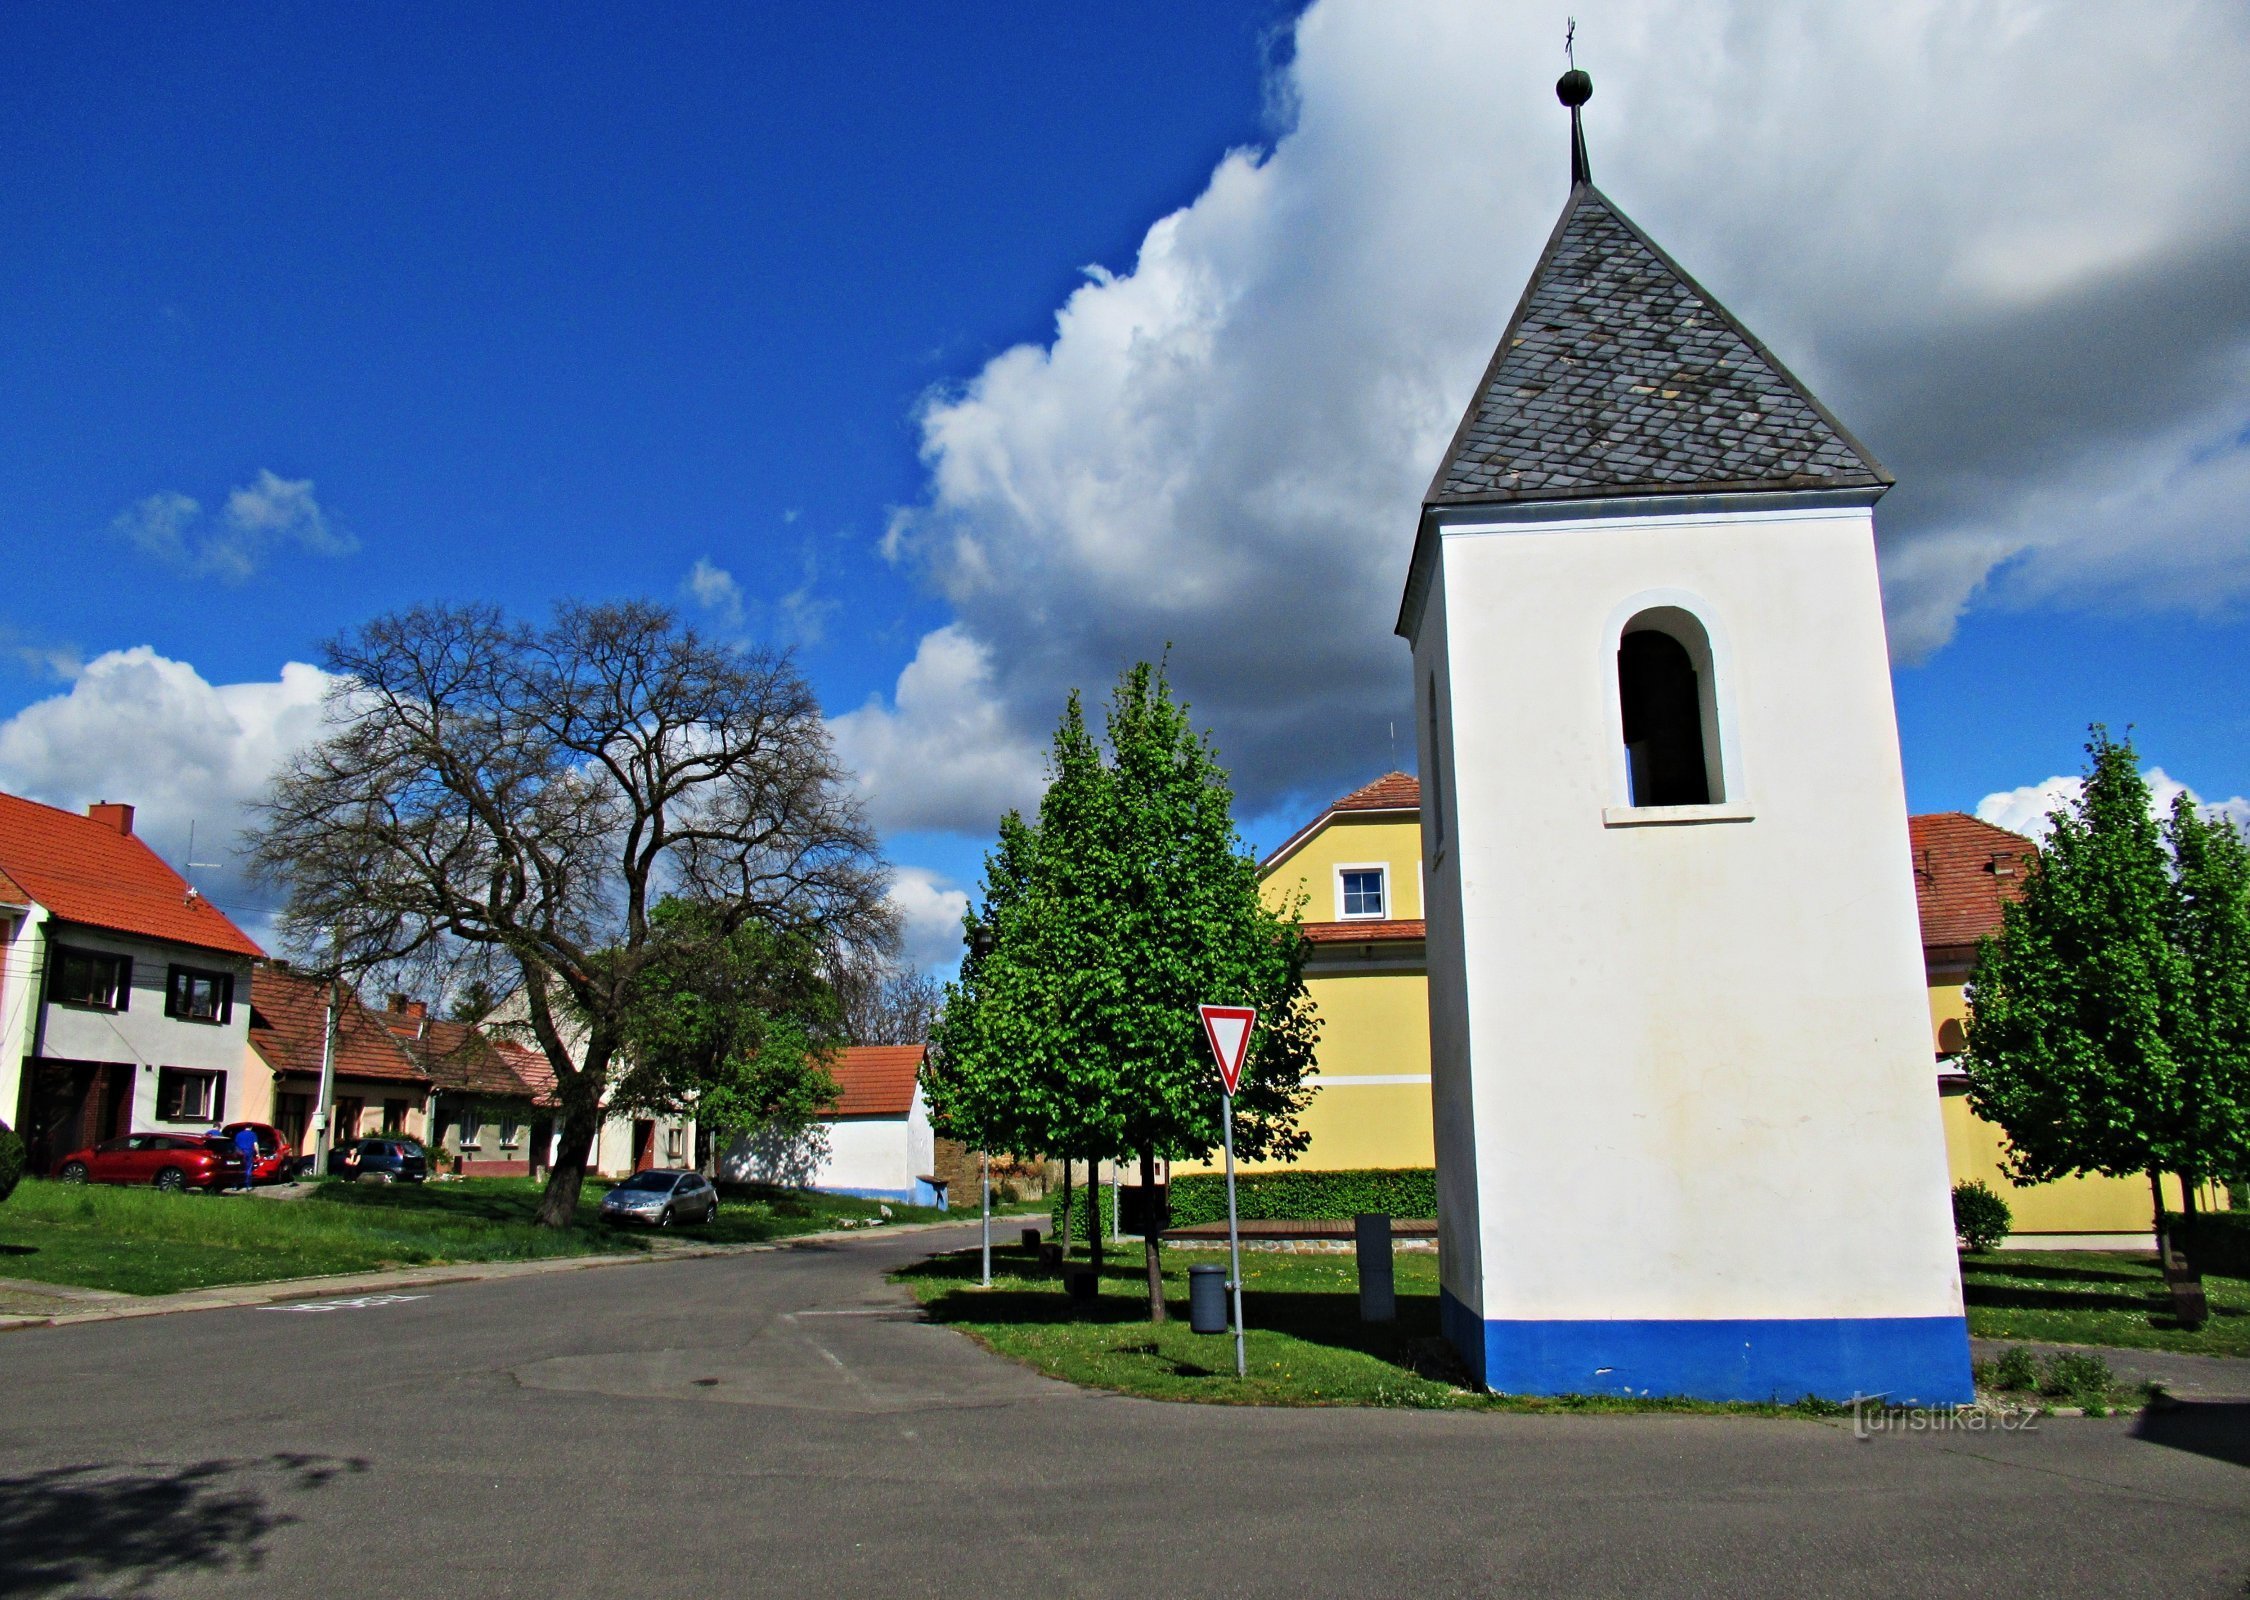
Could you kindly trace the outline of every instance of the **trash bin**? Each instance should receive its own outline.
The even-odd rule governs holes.
[[[1194,1265],[1188,1269],[1190,1329],[1197,1334],[1215,1334],[1227,1332],[1228,1326],[1226,1268],[1221,1265]]]

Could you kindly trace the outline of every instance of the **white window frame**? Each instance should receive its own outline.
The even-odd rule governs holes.
[[[1385,862],[1360,862],[1356,863],[1340,863],[1335,866],[1333,880],[1336,921],[1377,921],[1390,920],[1394,909],[1389,864]],[[1375,913],[1346,911],[1345,874],[1375,872],[1381,881],[1382,908]]]
[[[523,1129],[521,1124],[511,1113],[503,1113],[498,1120],[498,1143],[503,1150],[512,1149],[519,1143]]]
[[[686,1136],[684,1127],[672,1126],[666,1130],[666,1161],[676,1164],[686,1159]]]
[[[203,1124],[218,1120],[221,1108],[218,1102],[218,1084],[221,1075],[217,1071],[171,1067],[160,1068],[158,1083],[158,1120],[172,1124]],[[167,1082],[180,1085],[184,1090],[191,1087],[201,1090],[193,1109],[183,1103],[175,1110],[168,1110],[163,1102]]]
[[[458,1111],[454,1113],[456,1120],[456,1148],[465,1152],[481,1148],[481,1134],[484,1120],[481,1111],[473,1113],[474,1121],[469,1120],[471,1113]]]

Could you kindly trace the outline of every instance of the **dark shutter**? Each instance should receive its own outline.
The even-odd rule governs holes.
[[[226,1113],[227,1106],[226,1095],[228,1084],[228,1072],[220,1071],[212,1075],[216,1078],[213,1093],[213,1108],[210,1120],[214,1123],[223,1123],[228,1120]]]
[[[130,956],[114,957],[114,967],[117,977],[115,988],[115,1008],[119,1011],[129,1011],[133,972],[133,963]]]

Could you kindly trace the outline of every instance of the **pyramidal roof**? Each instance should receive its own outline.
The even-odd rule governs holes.
[[[1578,181],[1425,499],[1428,506],[1726,492],[1870,489],[1878,494],[1894,481],[1877,461],[1776,358],[1592,184]]]

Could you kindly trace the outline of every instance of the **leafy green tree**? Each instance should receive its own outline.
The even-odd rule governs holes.
[[[23,1140],[4,1121],[0,1121],[0,1201],[5,1201],[19,1184],[27,1168],[27,1152]]]
[[[2163,1230],[2161,1172],[2176,1171],[2189,1189],[2198,1175],[2229,1172],[2243,1162],[2245,1017],[2241,955],[2250,945],[2241,840],[2230,828],[2209,826],[2188,807],[2176,808],[2169,828],[2159,828],[2133,746],[2096,727],[2087,748],[2091,767],[2077,802],[2052,814],[2050,836],[2018,902],[2005,906],[2003,933],[1983,943],[1970,984],[1967,1065],[1972,1109],[2007,1131],[2009,1175],[2031,1183],[2078,1173],[2148,1175]]]
[[[1159,669],[1142,662],[1124,674],[1105,715],[1106,757],[1073,695],[1054,740],[1049,786],[1034,826],[1011,814],[988,861],[984,901],[970,921],[972,953],[947,1001],[930,1093],[944,1115],[1016,1149],[1085,1156],[1137,1154],[1144,1192],[1153,1193],[1155,1161],[1206,1158],[1220,1141],[1220,1093],[1195,1010],[1202,1001],[1256,1005],[1261,1018],[1235,1107],[1237,1153],[1248,1159],[1292,1158],[1308,1141],[1295,1124],[1307,1101],[1318,1025],[1303,980],[1308,947],[1295,916],[1269,910],[1231,819],[1231,790],[1208,739],[1195,731]],[[1159,1215],[1149,1216],[1143,1241],[1151,1319],[1163,1320]]]
[[[615,1079],[609,1106],[616,1111],[692,1116],[700,1128],[718,1134],[761,1132],[784,1138],[803,1134],[837,1102],[838,1090],[828,1065],[843,1039],[842,1008],[824,973],[823,951],[811,931],[732,921],[720,908],[670,897],[655,907],[650,918],[657,936],[636,967],[623,1024],[624,1066]]]

